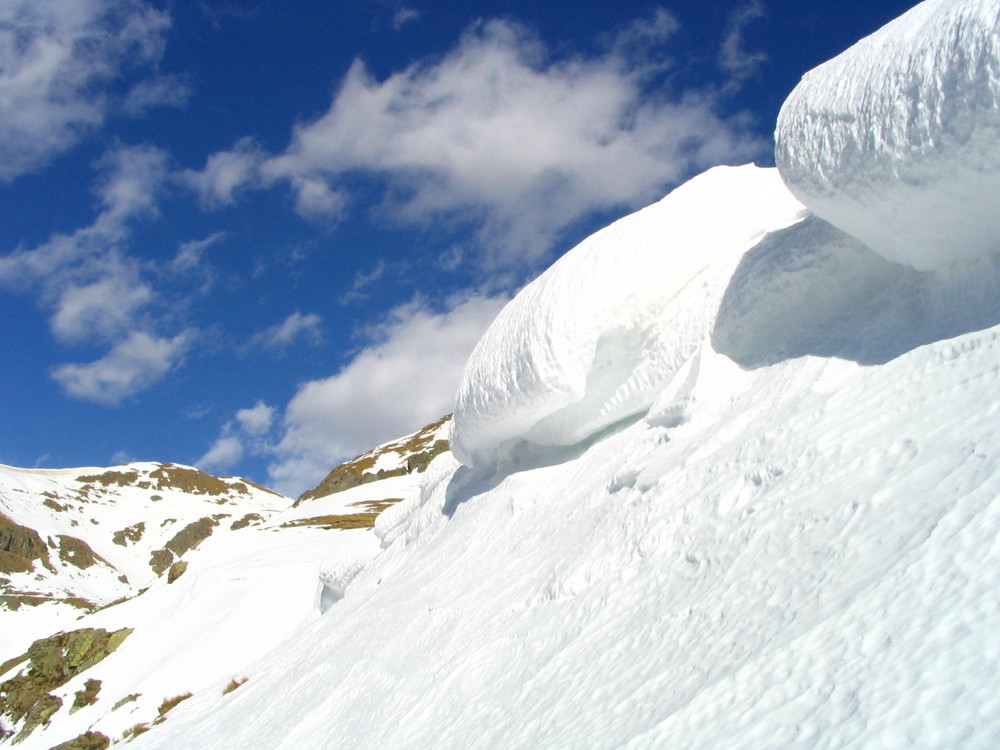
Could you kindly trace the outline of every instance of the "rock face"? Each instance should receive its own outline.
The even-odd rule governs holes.
[[[380,446],[338,466],[314,489],[302,494],[296,501],[296,506],[303,502],[333,494],[361,485],[391,477],[423,472],[434,457],[448,450],[450,446],[445,436],[452,415],[448,415],[410,435]]]

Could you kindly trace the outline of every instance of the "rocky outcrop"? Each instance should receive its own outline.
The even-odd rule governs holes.
[[[294,505],[375,481],[424,471],[433,458],[449,449],[448,441],[439,437],[445,424],[450,420],[451,415],[447,415],[439,420],[426,426],[414,434],[384,445],[360,455],[349,461],[336,467],[317,487],[301,495]],[[395,458],[395,465],[390,468],[375,468],[384,458]]]
[[[0,717],[12,724],[23,723],[15,742],[27,736],[38,726],[48,723],[52,715],[62,707],[62,699],[49,693],[101,661],[119,647],[132,630],[127,628],[112,632],[97,628],[89,628],[59,634],[33,642],[23,660],[28,661],[28,666],[14,677],[0,683]]]
[[[0,573],[31,572],[34,568],[34,561],[38,560],[43,562],[47,567],[51,567],[48,556],[48,550],[37,531],[16,523],[4,515],[0,513]]]

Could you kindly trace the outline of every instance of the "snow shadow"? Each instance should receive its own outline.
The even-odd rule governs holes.
[[[865,365],[883,364],[919,346],[1000,324],[1000,254],[956,263],[931,271],[922,271],[884,259],[850,236],[813,215],[794,226],[770,234],[744,255],[723,296],[711,337],[713,348],[747,370],[806,355],[843,358]]]
[[[442,513],[450,519],[460,505],[478,496],[494,489],[507,477],[516,473],[561,464],[581,457],[593,445],[610,435],[625,429],[644,417],[647,410],[643,409],[601,430],[580,442],[567,446],[544,446],[524,440],[511,440],[497,451],[497,459],[492,465],[479,468],[461,467],[455,472],[446,489]]]

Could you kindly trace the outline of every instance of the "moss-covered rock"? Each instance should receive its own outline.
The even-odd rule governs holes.
[[[50,695],[50,691],[63,685],[75,676],[98,663],[119,647],[132,630],[128,628],[112,632],[101,629],[88,628],[59,634],[36,641],[30,646],[26,655],[28,666],[15,676],[0,683],[0,715],[12,723],[25,722],[18,737],[22,738],[49,719],[63,705],[60,698]]]
[[[174,582],[185,573],[188,566],[188,561],[179,561],[172,564],[168,572],[167,579],[168,585]]]
[[[214,529],[218,524],[217,520],[208,517],[204,517],[187,525],[173,536],[165,545],[168,550],[178,557],[182,556],[188,551],[194,548],[211,535]]]
[[[50,722],[51,718],[63,705],[62,698],[49,694],[44,694],[29,707],[24,717],[24,723],[18,735],[11,742],[15,744],[21,741],[31,734],[39,726],[46,725]]]
[[[88,731],[83,734],[73,739],[55,746],[49,750],[105,750],[111,745],[110,738],[99,732]]]

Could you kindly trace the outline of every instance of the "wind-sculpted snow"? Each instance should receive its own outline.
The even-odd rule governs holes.
[[[583,241],[516,296],[487,331],[470,358],[459,388],[451,438],[453,454],[468,466],[485,465],[495,460],[504,447],[520,441],[549,446],[576,444],[605,427],[649,407],[659,390],[693,353],[712,327],[720,298],[742,254],[767,232],[793,224],[806,212],[787,191],[775,170],[750,166],[715,168],[683,185],[656,204],[623,219]]]
[[[782,106],[776,133],[776,162],[790,190],[815,213],[886,257],[924,270],[1000,251],[1000,212],[996,209],[1000,188],[1000,0],[927,0],[827,63],[807,73]]]

